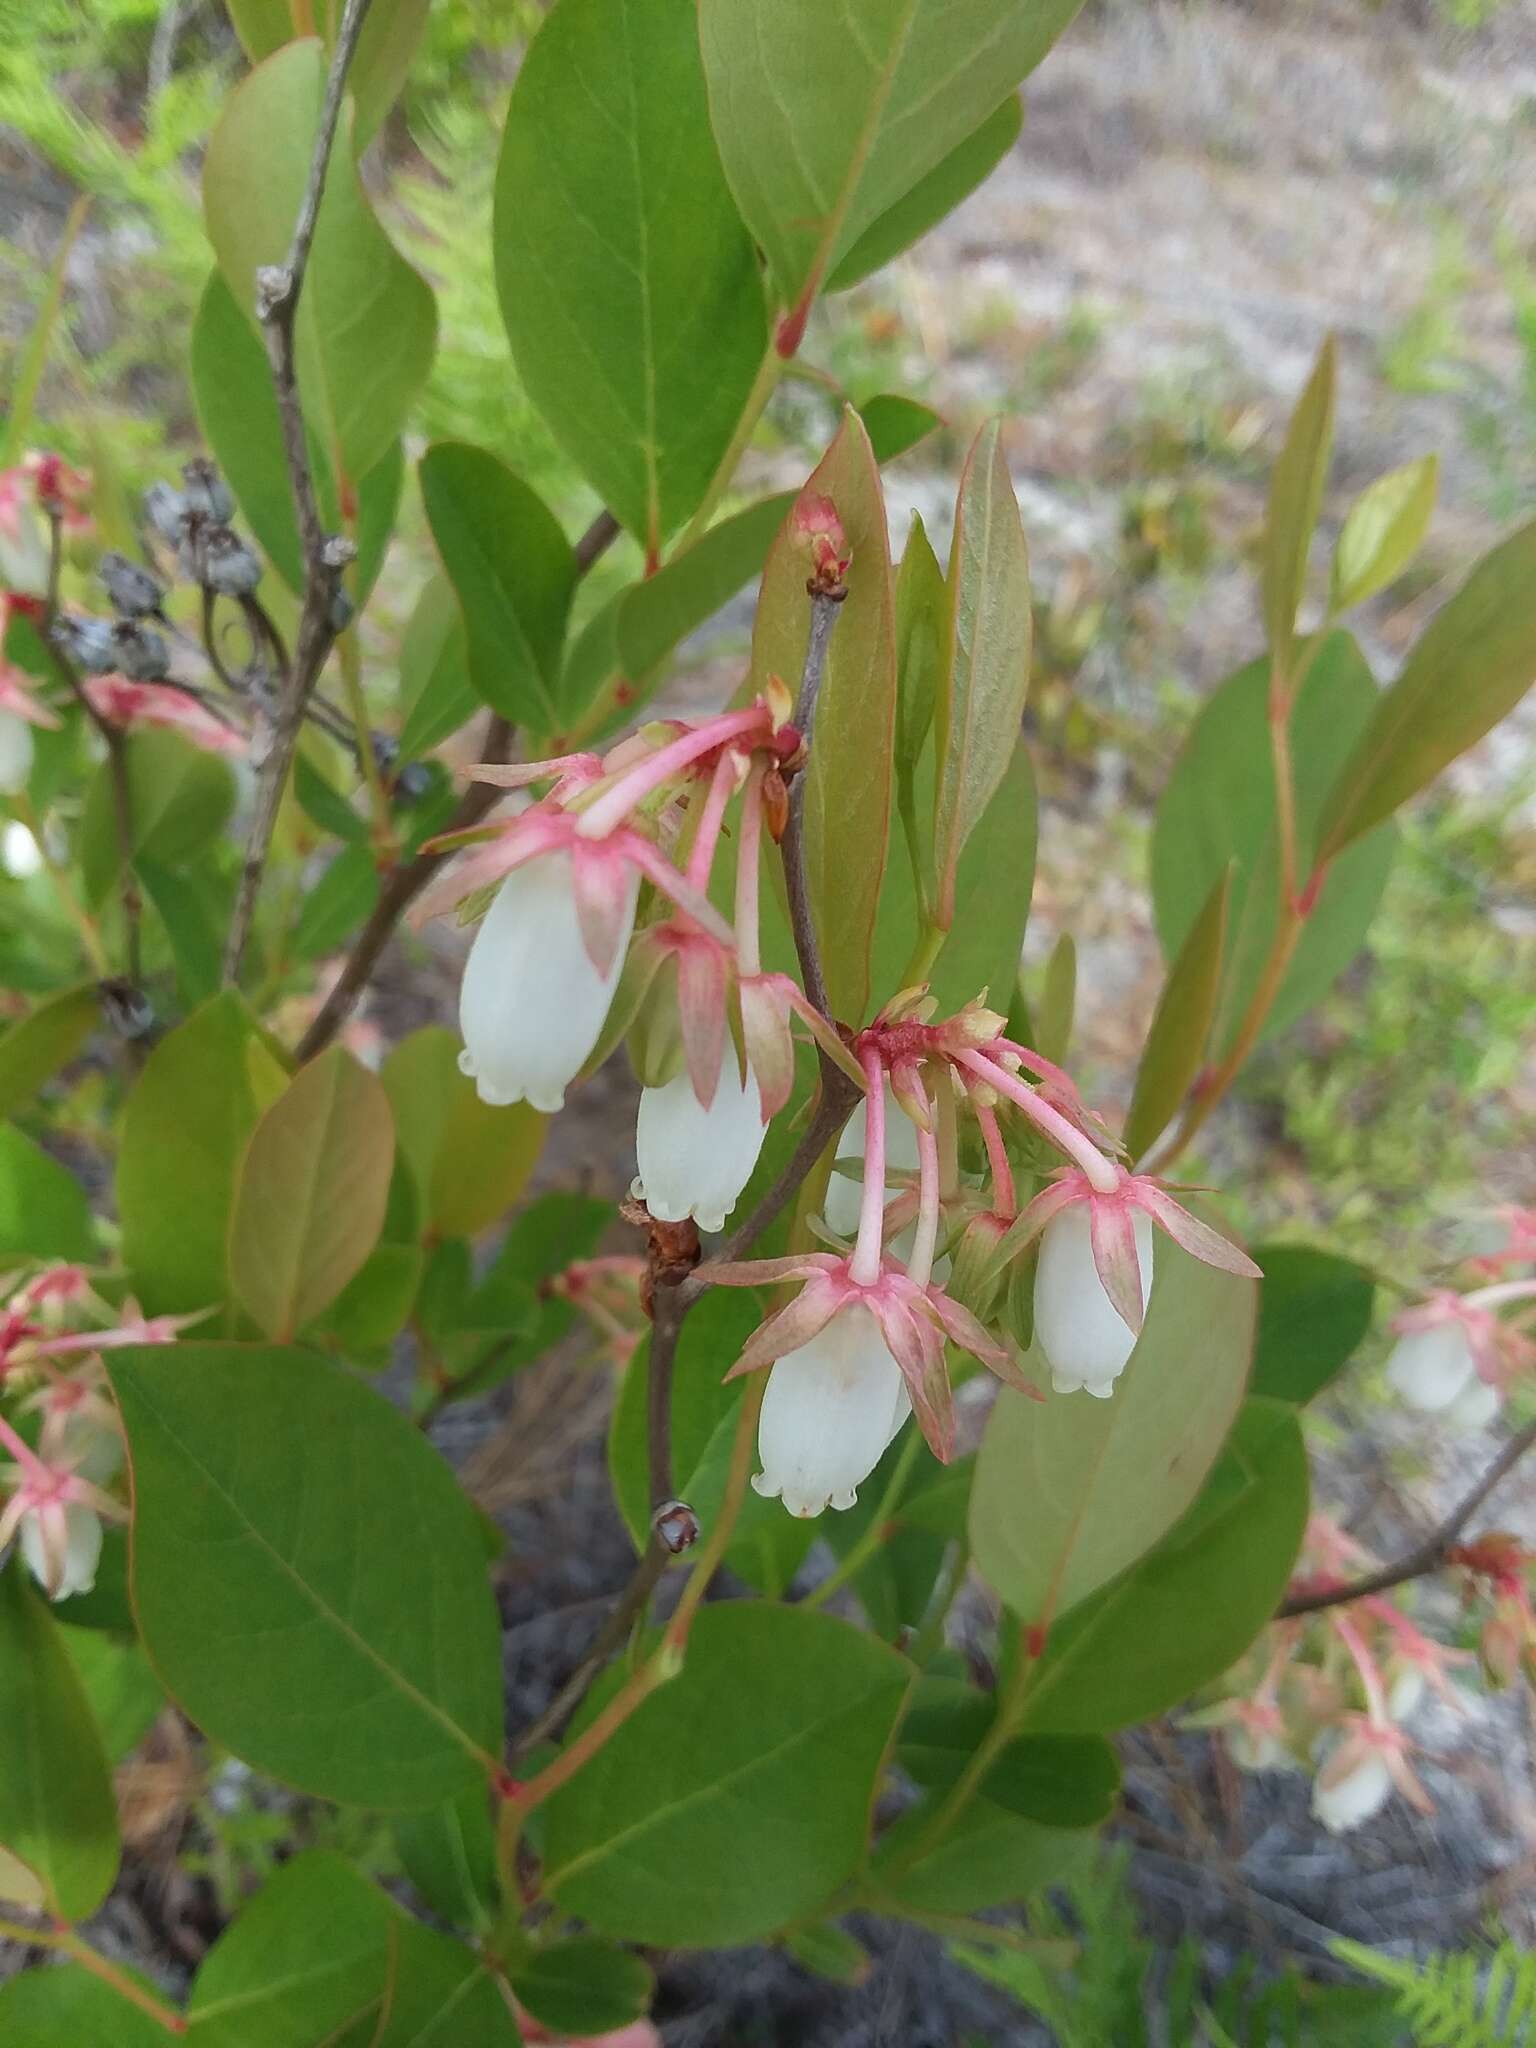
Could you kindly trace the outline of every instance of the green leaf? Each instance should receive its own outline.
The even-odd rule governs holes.
[[[395,1843],[408,1877],[431,1909],[450,1925],[484,1930],[493,1923],[499,1895],[494,1836],[486,1787],[477,1785],[441,1807],[394,1816],[392,1827]]]
[[[270,365],[261,342],[218,269],[209,276],[193,322],[189,354],[193,394],[202,431],[264,555],[295,595],[304,589],[303,560]],[[399,440],[392,442],[357,484],[355,526],[359,557],[345,579],[350,594],[361,605],[376,581],[392,531],[405,469]],[[327,531],[341,531],[344,523],[327,446],[311,417],[305,441],[322,521]]]
[[[909,451],[943,424],[942,418],[933,408],[902,394],[880,393],[858,402],[855,408],[863,421],[878,463],[883,466]]]
[[[1425,536],[1434,507],[1438,481],[1438,458],[1431,454],[1404,465],[1375,480],[1359,496],[1345,518],[1332,561],[1330,607],[1335,614],[1356,606],[1397,579],[1416,556]]]
[[[1233,871],[1229,865],[1188,932],[1168,974],[1148,1031],[1124,1132],[1124,1142],[1133,1160],[1139,1160],[1152,1146],[1178,1110],[1203,1065],[1219,1001],[1221,973]]]
[[[70,257],[90,206],[90,195],[82,192],[74,201],[57,237],[44,291],[27,339],[8,366],[11,371],[4,424],[0,431],[0,469],[9,470],[21,463],[27,448],[37,394],[46,366],[63,300]]]
[[[802,1967],[829,1980],[853,1986],[860,1984],[868,1977],[872,1967],[871,1955],[854,1936],[835,1923],[822,1922],[788,1931],[783,1939],[786,1952]]]
[[[897,1912],[905,1907],[921,1912],[969,1913],[1016,1902],[1085,1873],[1098,1852],[1094,1834],[1084,1830],[1056,1828],[1015,1816],[989,1799],[974,1798],[954,1826],[930,1852],[904,1869],[891,1868],[905,1859],[913,1839],[932,1818],[931,1808],[920,1806],[896,1822],[881,1839],[872,1868],[873,1903]]]
[[[161,2025],[81,1966],[71,1964],[60,1967],[25,1970],[0,1987],[0,2036],[10,2048],[102,2048],[165,2048],[167,2033]]]
[[[950,929],[955,915],[958,864],[963,848],[1002,780],[1019,735],[1029,678],[1031,613],[1027,550],[997,421],[982,428],[968,456],[959,489],[948,579],[948,645],[940,672],[935,705],[935,729],[940,769],[934,816],[935,915],[940,928]]]
[[[230,1225],[229,1272],[235,1292],[264,1335],[278,1342],[288,1341],[326,1308],[358,1272],[381,1235],[394,1157],[394,1130],[389,1101],[381,1082],[340,1047],[332,1047],[302,1068],[256,1126],[236,1180]]]
[[[349,1375],[311,1355],[258,1346],[182,1343],[171,1349],[122,1349],[108,1365],[127,1431],[136,1507],[130,1576],[141,1636],[161,1680],[196,1724],[255,1768],[318,1796],[385,1810],[441,1803],[485,1774],[501,1747],[500,1634],[474,1511],[436,1452],[400,1413]]]
[[[1321,505],[1332,445],[1336,358],[1335,340],[1331,334],[1324,340],[1313,370],[1292,415],[1271,478],[1266,519],[1261,579],[1264,619],[1269,646],[1284,675],[1289,673],[1297,611],[1304,595],[1309,552]]]
[[[536,2021],[556,2034],[586,2036],[616,2030],[647,2014],[655,1989],[653,1973],[641,1958],[593,1937],[577,1937],[541,1947],[510,1978],[514,1994]]]
[[[461,442],[441,442],[428,449],[419,466],[422,495],[436,548],[461,606],[467,635],[470,679],[483,701],[509,720],[531,726],[541,738],[557,732],[560,716],[554,696],[576,568],[571,546],[541,499],[494,455]]]
[[[1027,6],[999,7],[994,0],[831,0],[701,0],[699,29],[712,118],[726,173],[743,217],[766,254],[780,305],[799,311],[865,233],[957,152],[1038,63],[1073,16],[1081,0],[1034,0]]]
[[[731,440],[764,354],[768,330],[756,254],[725,185],[708,117],[693,6],[686,0],[562,0],[534,37],[513,90],[497,178],[493,241],[501,306],[516,366],[527,391],[587,481],[654,558],[663,540],[698,507]]]
[[[0,1845],[37,1877],[51,1912],[71,1922],[87,1919],[101,1905],[116,1876],[120,1852],[115,1803],[101,1738],[83,1687],[46,1606],[15,1559],[0,1575],[0,1725],[6,1732],[0,1748]]]
[[[652,1945],[731,1944],[755,1940],[816,1906],[851,1874],[862,1852],[877,1775],[910,1671],[896,1653],[824,1613],[753,1603],[705,1607],[694,1625],[682,1674],[645,1700],[583,1770],[553,1795],[546,1807],[544,1890],[558,1905],[602,1932]],[[743,1815],[751,1815],[750,1853],[743,1853]]]
[[[393,1108],[401,1151],[411,1166],[423,1203],[425,1233],[435,1237],[474,1237],[507,1212],[522,1192],[542,1150],[550,1118],[524,1105],[495,1109],[481,1102],[471,1081],[458,1068],[458,1036],[443,1026],[424,1026],[391,1049],[380,1074]]]
[[[1215,1459],[1241,1401],[1252,1352],[1257,1284],[1205,1265],[1159,1233],[1156,1239],[1153,1283],[1143,1333],[1110,1400],[1050,1392],[1041,1403],[1006,1389],[1000,1392],[981,1447],[971,1505],[971,1539],[978,1567],[1003,1600],[1032,1623],[1064,1614],[1148,1551],[1188,1508]],[[1023,1370],[1038,1385],[1050,1385],[1049,1363],[1032,1347]]]
[[[58,1634],[84,1692],[108,1763],[114,1767],[126,1760],[143,1740],[165,1705],[165,1696],[136,1638],[89,1626],[60,1626]],[[72,1602],[65,1602],[55,1609],[61,1623],[70,1615]]]
[[[1452,761],[1482,739],[1519,701],[1536,675],[1536,523],[1534,519],[1484,556],[1416,641],[1396,679],[1375,703],[1370,720],[1335,777],[1319,822],[1317,861],[1331,861],[1427,785]]]
[[[148,1314],[202,1310],[229,1297],[227,1234],[238,1166],[262,1109],[286,1079],[238,994],[230,990],[216,997],[155,1046],[127,1100],[117,1167],[117,1207],[122,1229],[122,1253],[134,1289]]]
[[[1315,1399],[1345,1366],[1371,1327],[1376,1283],[1368,1270],[1336,1255],[1305,1245],[1255,1246],[1253,1256],[1263,1271],[1251,1393],[1301,1405]]]
[[[794,502],[794,493],[781,493],[750,506],[708,530],[697,542],[627,591],[616,621],[618,654],[627,675],[637,682],[647,677],[686,636],[705,623],[760,570],[769,547]]]
[[[804,488],[828,496],[837,508],[852,554],[847,593],[832,634],[818,709],[804,812],[809,889],[833,1014],[849,1022],[863,1018],[869,991],[870,956],[884,870],[892,799],[892,757],[896,689],[893,585],[880,480],[866,431],[855,413],[847,408],[839,433]],[[774,673],[797,691],[811,627],[805,560],[786,523],[768,553],[753,635],[750,688],[760,692]]]
[[[98,1255],[97,1239],[85,1193],[72,1175],[14,1125],[0,1123],[0,1258],[55,1259],[92,1263]]]
[[[220,878],[203,872],[172,870],[141,858],[134,864],[146,896],[163,925],[175,965],[178,997],[186,1010],[191,1011],[218,993],[222,975],[222,933],[228,917],[229,902]]]
[[[99,1000],[93,983],[47,998],[0,1036],[0,1118],[27,1103],[61,1069],[77,1057],[100,1019]]]
[[[342,848],[305,895],[291,934],[292,952],[300,960],[316,960],[339,949],[370,913],[377,902],[381,886],[377,863],[371,845],[362,842]]]
[[[356,107],[356,148],[362,149],[400,94],[428,15],[429,0],[373,0],[360,33],[346,81]],[[299,11],[287,0],[226,0],[231,21],[249,60],[257,64],[294,37]],[[341,9],[322,9],[320,25],[330,45]]]
[[[895,759],[898,777],[914,773],[931,731],[940,683],[941,654],[945,653],[949,627],[949,598],[944,576],[919,515],[915,514],[896,580],[895,607],[898,682]]]
[[[1071,1044],[1076,1006],[1077,961],[1075,942],[1070,932],[1063,932],[1056,938],[1046,964],[1034,1044],[1044,1056],[1059,1064],[1066,1061]]]
[[[290,2043],[299,2048],[345,2036],[350,2042],[352,2025],[384,2009],[391,1972],[389,1907],[339,1856],[313,1849],[282,1865],[218,1938],[199,1970],[187,2009],[187,2038],[199,2048],[271,2048]]]
[[[1028,918],[1036,855],[1038,804],[1033,771],[1025,742],[1018,742],[1004,780],[962,854],[956,890],[957,918],[926,978],[943,1014],[951,1012],[987,988],[1000,1003],[1014,982]],[[888,862],[880,900],[871,974],[872,1008],[889,999],[911,980],[907,971],[921,922],[910,862],[898,847]],[[926,815],[932,800],[934,760],[929,748],[914,778],[914,803],[918,817]]]
[[[1213,1057],[1226,1051],[1263,971],[1275,931],[1279,891],[1268,717],[1268,667],[1259,660],[1227,679],[1200,711],[1158,807],[1152,846],[1152,885],[1157,926],[1165,957],[1173,961],[1229,864],[1233,868],[1221,1006],[1211,1047]],[[1325,641],[1301,683],[1291,720],[1301,874],[1310,873],[1326,791],[1376,707],[1377,695],[1367,666],[1352,636],[1339,631]],[[1266,1036],[1281,1032],[1317,1000],[1358,952],[1381,895],[1397,841],[1393,828],[1383,827],[1332,863],[1269,1019]]]
[[[400,257],[376,219],[355,170],[350,115],[344,111],[328,173],[297,316],[299,385],[310,427],[336,453],[333,465],[354,481],[367,475],[395,442],[431,365],[436,335],[435,299],[423,279]],[[254,320],[256,270],[285,264],[307,179],[325,84],[326,62],[318,40],[291,42],[258,65],[226,100],[203,162],[203,199],[208,235],[237,308]]]
[[[135,865],[140,858],[173,869],[194,860],[221,833],[233,812],[236,790],[232,772],[226,760],[202,751],[171,731],[149,729],[129,735],[125,749]],[[110,766],[103,762],[90,784],[80,825],[79,856],[86,899],[94,906],[101,903],[115,884],[121,869],[121,846]]]
[[[845,289],[874,273],[925,235],[985,181],[1018,140],[1023,120],[1023,107],[1016,93],[1012,94],[883,214],[870,223],[828,276],[825,287],[828,292]]]
[[[1120,1768],[1111,1745],[1098,1736],[1035,1735],[1016,1738],[1006,1746],[981,1786],[981,1796],[1020,1818],[1068,1828],[1096,1826],[1111,1815],[1119,1799]],[[898,1755],[903,1768],[925,1789],[943,1793],[954,1785],[994,1721],[995,1701],[963,1681],[924,1679],[901,1728]]]
[[[1270,1620],[1286,1588],[1309,1513],[1306,1450],[1292,1409],[1276,1401],[1248,1399],[1226,1450],[1193,1508],[1151,1554],[1068,1616],[1053,1632],[1029,1701],[1029,1730],[1080,1733],[1109,1730],[1160,1715],[1230,1667]]]
[[[399,658],[400,699],[405,716],[400,736],[401,757],[408,760],[425,755],[474,717],[481,701],[469,677],[467,635],[460,606],[446,575],[433,574],[423,588],[402,639]]]
[[[294,763],[294,793],[306,816],[323,831],[349,844],[366,841],[369,831],[368,822],[347,800],[315,757],[321,753],[321,742],[311,737],[308,748],[302,744]]]
[[[418,1246],[381,1242],[319,1320],[311,1334],[356,1366],[387,1366],[391,1361],[389,1346],[408,1321],[421,1279],[424,1258]]]

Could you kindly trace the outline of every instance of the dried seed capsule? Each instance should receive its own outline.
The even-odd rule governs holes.
[[[687,1503],[680,1500],[669,1500],[656,1509],[652,1518],[652,1529],[658,1541],[671,1554],[676,1555],[689,1548],[697,1541],[700,1533],[700,1524],[696,1513]]]
[[[183,495],[166,482],[158,481],[144,492],[143,503],[145,515],[157,536],[170,547],[177,547],[182,540],[186,529],[188,509]]]
[[[112,622],[89,617],[76,617],[64,615],[55,622],[53,632],[54,641],[72,664],[86,674],[104,674],[116,669],[118,662]]]
[[[244,597],[254,593],[261,579],[262,565],[255,553],[228,527],[216,526],[201,536],[201,579],[209,589],[230,597]]]
[[[110,551],[101,558],[99,572],[114,608],[122,617],[135,618],[153,615],[159,612],[164,594],[162,585],[145,569],[118,552]]]
[[[162,635],[138,621],[120,620],[111,629],[113,657],[110,665],[134,682],[149,682],[163,680],[168,676],[170,665],[167,645]]]
[[[216,525],[225,525],[234,517],[235,505],[233,496],[213,463],[205,458],[194,458],[183,467],[186,508],[193,514]]]

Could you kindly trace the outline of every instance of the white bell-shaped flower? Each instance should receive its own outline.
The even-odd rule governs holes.
[[[862,1182],[834,1170],[829,1179],[822,1213],[827,1226],[840,1237],[852,1237],[858,1228],[862,1195]],[[916,1171],[919,1163],[916,1129],[908,1117],[898,1108],[888,1079],[885,1085],[886,1166],[901,1171]],[[839,1137],[836,1158],[863,1163],[866,1134],[866,1105],[861,1098]],[[910,1245],[910,1233],[901,1233],[891,1248],[901,1257]],[[898,1187],[887,1184],[884,1197],[887,1204],[898,1194]]]
[[[1414,1663],[1403,1661],[1390,1671],[1390,1684],[1387,1699],[1387,1709],[1392,1722],[1400,1724],[1406,1722],[1416,1711],[1425,1693],[1427,1681],[1423,1670]]]
[[[1385,1755],[1377,1749],[1360,1750],[1347,1769],[1334,1776],[1326,1765],[1314,1783],[1312,1809],[1317,1819],[1333,1834],[1346,1833],[1374,1816],[1386,1804],[1394,1785]]]
[[[1445,1413],[1446,1421],[1453,1432],[1459,1434],[1475,1434],[1487,1428],[1497,1415],[1501,1406],[1501,1396],[1498,1389],[1479,1378],[1475,1378]]]
[[[744,1081],[733,1045],[727,1044],[713,1100],[707,1109],[700,1105],[686,1068],[661,1087],[644,1089],[640,1098],[636,1137],[638,1173],[633,1190],[658,1220],[675,1223],[692,1217],[704,1231],[720,1231],[739,1199],[758,1161],[765,1135],[758,1084],[749,1066]]]
[[[1077,1203],[1053,1216],[1042,1232],[1034,1295],[1036,1337],[1052,1368],[1052,1386],[1058,1394],[1083,1390],[1098,1398],[1108,1398],[1135,1345],[1136,1337],[1115,1309],[1093,1263],[1089,1204]],[[1138,1209],[1132,1218],[1143,1302],[1150,1298],[1153,1269],[1153,1231],[1150,1217]]]
[[[619,941],[609,971],[601,974],[588,955],[579,922],[570,853],[558,850],[534,856],[507,876],[475,934],[460,991],[461,1069],[474,1078],[481,1100],[498,1107],[524,1100],[547,1114],[563,1108],[566,1089],[597,1044],[617,985],[634,919],[640,876],[631,870]]]
[[[91,1507],[76,1501],[48,1510],[31,1509],[21,1516],[18,1534],[21,1553],[34,1578],[55,1602],[93,1589],[102,1549],[103,1535],[101,1519]],[[51,1540],[45,1514],[57,1525],[57,1517],[63,1516],[63,1541],[61,1549]]]
[[[766,1498],[780,1497],[790,1513],[801,1518],[817,1516],[828,1506],[843,1510],[854,1506],[858,1487],[872,1470],[911,1411],[902,1373],[870,1311],[858,1302],[839,1311],[813,1339],[773,1363],[759,1423],[758,1448],[763,1470],[752,1479],[753,1489]]]
[[[1255,1773],[1288,1767],[1292,1760],[1280,1736],[1267,1727],[1250,1720],[1237,1720],[1225,1729],[1226,1746],[1233,1760],[1242,1770]]]
[[[30,776],[34,757],[34,740],[31,722],[14,711],[0,707],[0,795],[13,795],[24,789]]]
[[[1475,1357],[1467,1328],[1459,1321],[1451,1319],[1412,1331],[1399,1337],[1387,1362],[1387,1382],[1411,1408],[1432,1412],[1450,1408],[1478,1384]]]

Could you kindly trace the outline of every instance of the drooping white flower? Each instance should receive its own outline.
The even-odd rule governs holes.
[[[823,1210],[825,1224],[840,1237],[851,1237],[858,1227],[862,1198],[862,1181],[834,1171],[829,1179]],[[885,1084],[885,1123],[886,1165],[899,1171],[915,1171],[920,1163],[916,1130],[910,1120],[898,1110],[888,1079]],[[838,1141],[836,1159],[863,1162],[867,1127],[867,1103],[861,1099],[849,1118]],[[888,1203],[898,1194],[898,1187],[887,1185],[884,1199]],[[901,1257],[905,1248],[899,1235],[891,1248]]]
[[[1224,1731],[1227,1748],[1234,1762],[1245,1771],[1258,1772],[1291,1767],[1293,1761],[1280,1735],[1264,1722],[1255,1717],[1234,1718]]]
[[[1386,1754],[1380,1749],[1347,1741],[1338,1748],[1319,1773],[1314,1785],[1312,1808],[1317,1819],[1333,1834],[1346,1833],[1374,1816],[1385,1805],[1393,1789],[1393,1779]]]
[[[758,1450],[763,1469],[752,1481],[755,1490],[766,1498],[780,1497],[791,1514],[804,1518],[819,1515],[828,1505],[843,1510],[854,1506],[858,1487],[873,1469],[911,1410],[901,1370],[870,1310],[856,1302],[840,1310],[804,1345],[779,1357],[772,1366],[759,1423]]]
[[[1501,1406],[1501,1395],[1497,1388],[1476,1376],[1445,1412],[1445,1419],[1452,1431],[1458,1434],[1474,1434],[1486,1428],[1498,1413]]]
[[[12,795],[24,789],[30,776],[34,755],[34,743],[31,723],[16,711],[0,707],[0,795]]]
[[[525,1100],[550,1114],[563,1107],[566,1090],[598,1042],[622,968],[624,951],[633,928],[640,875],[630,869],[616,946],[606,973],[594,966],[582,933],[570,852],[558,850],[533,856],[506,877],[475,935],[460,990],[460,1026],[466,1045],[459,1064],[475,1080],[480,1099],[497,1107]]]
[[[103,1534],[100,1516],[88,1505],[72,1501],[31,1508],[21,1515],[18,1533],[20,1551],[33,1576],[55,1602],[91,1590],[94,1585],[102,1547]]]
[[[1404,1723],[1415,1713],[1425,1693],[1427,1681],[1423,1670],[1416,1664],[1400,1660],[1389,1672],[1390,1682],[1387,1700],[1388,1715],[1396,1723]]]
[[[1036,1337],[1052,1368],[1052,1384],[1058,1394],[1083,1390],[1098,1398],[1108,1398],[1134,1347],[1137,1338],[1113,1304],[1097,1270],[1093,1256],[1091,1216],[1087,1205],[1075,1204],[1059,1211],[1043,1228],[1034,1294]],[[1143,1300],[1149,1297],[1153,1271],[1153,1231],[1150,1217],[1138,1210],[1131,1217]]]
[[[720,1231],[755,1169],[765,1136],[758,1083],[749,1067],[744,1082],[733,1047],[727,1046],[710,1107],[701,1106],[686,1068],[663,1086],[642,1091],[637,1122],[637,1177],[633,1190],[658,1220],[677,1223],[692,1216],[703,1230]]]
[[[1434,1413],[1451,1407],[1478,1384],[1476,1360],[1469,1331],[1461,1321],[1447,1320],[1400,1335],[1387,1362],[1387,1382],[1410,1407]]]

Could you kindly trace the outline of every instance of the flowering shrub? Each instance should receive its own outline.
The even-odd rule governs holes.
[[[804,487],[720,510],[816,302],[898,253],[986,173],[1017,129],[1014,90],[1074,12],[1073,0],[852,7],[826,64],[827,15],[788,0],[556,0],[511,95],[493,245],[516,371],[603,510],[577,541],[501,461],[460,442],[403,452],[436,334],[432,291],[396,252],[356,164],[402,83],[423,8],[349,0],[330,49],[259,6],[231,7],[253,65],[224,108],[203,172],[211,267],[189,361],[208,457],[136,485],[138,522],[105,476],[32,455],[19,392],[0,489],[0,751],[10,1023],[0,1049],[0,1655],[0,1883],[10,1935],[67,1959],[0,1990],[5,2041],[503,2043],[576,2034],[648,2039],[646,1947],[780,1941],[819,1968],[858,1969],[837,1918],[857,1907],[996,1942],[1018,1935],[969,1918],[1069,1874],[1117,1800],[1115,1731],[1188,1703],[1246,1769],[1311,1768],[1325,1826],[1359,1826],[1395,1793],[1423,1802],[1406,1729],[1426,1683],[1454,1695],[1467,1655],[1434,1641],[1395,1589],[1443,1569],[1469,1588],[1491,1682],[1533,1665],[1529,1561],[1513,1538],[1470,1526],[1534,1433],[1512,1433],[1461,1510],[1407,1559],[1379,1561],[1310,1503],[1301,1412],[1344,1368],[1373,1319],[1374,1278],[1325,1250],[1239,1246],[1220,1195],[1172,1177],[1263,1036],[1305,1010],[1359,949],[1393,854],[1392,815],[1512,708],[1536,672],[1536,524],[1481,560],[1382,686],[1341,619],[1410,565],[1431,517],[1432,461],[1380,478],[1348,514],[1315,609],[1307,576],[1332,437],[1332,347],[1302,393],[1274,473],[1260,572],[1264,653],[1210,698],[1159,807],[1151,883],[1169,967],[1120,1130],[1084,1098],[1018,981],[1038,822],[1024,736],[1032,618],[1026,546],[998,422],[981,430],[960,472],[946,569],[918,522],[893,566],[880,464],[936,424],[914,400],[852,404]],[[82,1937],[120,1865],[97,1640],[110,1640],[210,1743],[311,1798],[388,1815],[430,1926],[329,1850],[296,1856],[240,1911],[175,2006]],[[634,1576],[538,1724],[506,1726],[490,1532],[427,1434],[438,1414],[541,1359],[580,1321],[618,1382],[609,1456]],[[1394,1315],[1388,1381],[1407,1405],[1481,1429],[1530,1360],[1536,1221],[1522,1213],[1459,1287],[1429,1286]],[[525,1193],[552,1118],[622,1044],[641,1086],[628,1203]],[[360,1006],[396,927],[454,914],[472,928],[453,1033],[429,1024],[385,1049]],[[684,636],[760,578],[750,659],[725,710],[647,718]],[[420,503],[438,563],[398,647],[377,591]],[[986,1683],[948,1648],[946,1622],[965,1587],[984,1590],[999,1646]],[[83,1066],[94,1090],[78,1179],[59,1112]],[[409,1336],[409,1413],[368,1381]],[[634,572],[589,603],[587,572],[628,547]]]

